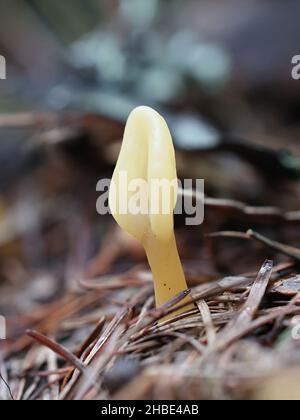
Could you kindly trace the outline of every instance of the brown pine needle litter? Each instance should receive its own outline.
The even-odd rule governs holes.
[[[129,272],[130,282],[126,275],[99,278],[88,284],[88,291],[78,292],[56,305],[50,304],[29,319],[27,333],[16,340],[8,340],[3,350],[5,362],[2,366],[2,377],[1,396],[17,400],[48,399],[66,400],[91,399],[172,399],[249,398],[260,396],[259,390],[272,388],[276,376],[299,361],[299,342],[293,338],[294,321],[300,310],[298,294],[285,287],[287,276],[293,280],[296,268],[292,262],[273,266],[273,261],[267,260],[257,273],[228,277],[199,285],[181,294],[158,310],[153,309],[153,292],[150,279],[143,275],[141,269]],[[165,321],[160,320],[185,305],[180,302],[189,292],[196,304],[194,309]]]

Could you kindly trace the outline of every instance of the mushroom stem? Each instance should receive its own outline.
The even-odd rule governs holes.
[[[150,267],[152,271],[154,284],[156,306],[159,307],[187,288],[185,277],[178,253],[175,236],[173,232],[168,242],[162,242],[156,238],[150,229],[149,229],[143,240],[143,245],[145,249]],[[185,299],[186,301],[190,300],[189,295]],[[185,311],[190,308],[184,308]]]

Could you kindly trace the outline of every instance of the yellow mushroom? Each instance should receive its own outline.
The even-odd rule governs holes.
[[[177,177],[175,155],[172,139],[166,121],[154,110],[145,106],[141,106],[132,111],[127,121],[119,157],[115,168],[109,193],[109,205],[113,216],[122,229],[134,236],[144,247],[152,271],[155,291],[156,306],[160,307],[179,293],[187,289],[187,285],[177,249],[174,231],[173,214],[177,199]],[[146,211],[141,211],[142,203],[147,206]],[[184,312],[187,308],[177,311]],[[187,296],[186,301],[191,300]]]

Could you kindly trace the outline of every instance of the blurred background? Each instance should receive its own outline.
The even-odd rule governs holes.
[[[29,312],[78,287],[78,280],[84,276],[93,277],[112,271],[124,271],[135,263],[144,263],[143,251],[134,243],[119,233],[110,217],[101,217],[96,214],[96,181],[112,173],[127,116],[134,106],[144,104],[158,109],[168,120],[176,145],[179,177],[205,178],[207,195],[216,199],[232,199],[256,206],[276,206],[287,212],[292,210],[297,223],[299,206],[300,148],[300,82],[291,79],[292,57],[300,53],[299,0],[250,0],[243,2],[236,0],[121,0],[0,0],[0,54],[6,58],[6,80],[0,80],[0,314],[13,316]],[[259,221],[218,204],[207,208],[205,224],[193,230],[185,228],[180,217],[176,220],[180,250],[187,271],[196,274],[199,282],[256,268],[262,257],[261,246],[232,240],[228,247],[228,240],[210,241],[202,234],[219,230],[243,230],[253,227],[274,238],[300,246],[297,228],[266,218]]]

